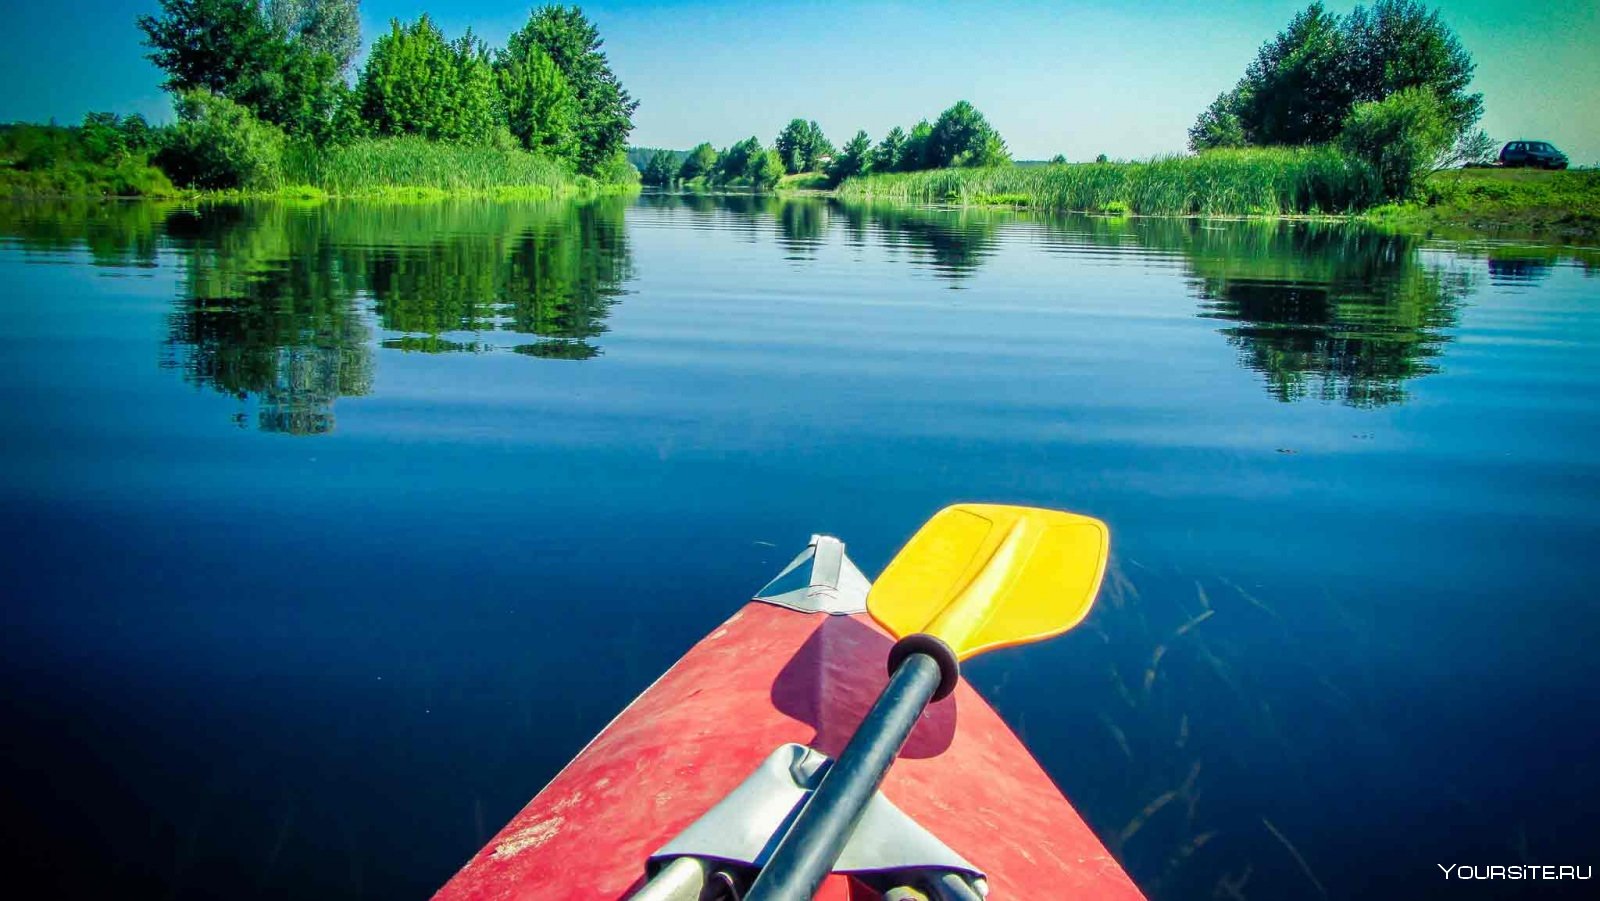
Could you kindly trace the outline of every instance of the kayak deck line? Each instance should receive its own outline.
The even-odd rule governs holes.
[[[834,612],[870,587],[835,539],[814,535],[811,545],[761,592],[800,602],[820,587],[811,613],[767,598],[752,600],[700,641],[619,714],[435,895],[439,899],[626,899],[646,884],[646,863],[741,786],[774,752],[791,743],[835,759],[889,679],[883,662],[894,640],[864,613]],[[951,695],[926,707],[880,790],[887,802],[987,878],[990,899],[1027,898],[1141,899],[1140,891],[998,715],[963,678]],[[857,901],[881,896],[852,879],[835,874],[816,897]]]

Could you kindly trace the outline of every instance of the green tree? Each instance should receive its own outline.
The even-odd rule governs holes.
[[[776,150],[768,148],[763,150],[755,156],[748,168],[752,185],[758,189],[769,190],[777,185],[785,171],[785,166],[780,156]]]
[[[774,147],[783,161],[787,172],[792,175],[802,172],[820,171],[823,159],[829,157],[836,151],[816,121],[796,118],[789,122],[775,140]]]
[[[136,24],[145,34],[144,45],[152,51],[146,56],[168,75],[163,86],[173,92],[203,89],[222,96],[239,84],[256,79],[273,38],[256,0],[160,0],[161,14],[140,16]]]
[[[1411,196],[1423,176],[1432,170],[1434,161],[1451,146],[1456,128],[1447,107],[1432,90],[1420,86],[1402,90],[1382,100],[1356,104],[1346,122],[1339,141],[1345,151],[1371,165],[1378,174],[1386,197],[1398,200]]]
[[[870,138],[864,130],[860,130],[845,145],[829,167],[827,172],[830,183],[836,185],[848,178],[867,172],[871,166],[872,144]]]
[[[336,60],[328,54],[316,51],[301,43],[287,43],[275,39],[268,47],[268,54],[255,80],[238,85],[227,95],[249,108],[257,118],[281,127],[291,136],[308,137],[321,143],[339,136],[338,111],[346,104],[350,91],[338,73]]]
[[[1003,141],[981,113],[967,101],[961,100],[943,112],[936,121],[929,136],[927,158],[933,168],[954,166],[967,167],[997,165],[1010,161]]]
[[[1415,0],[1377,0],[1370,9],[1359,6],[1343,21],[1348,47],[1352,99],[1356,102],[1379,101],[1407,88],[1422,87],[1434,92],[1449,123],[1457,133],[1468,130],[1482,115],[1482,95],[1466,93],[1476,66],[1454,32],[1434,12]]]
[[[137,23],[144,32],[150,59],[168,74],[164,86],[173,93],[202,89],[244,105],[260,120],[279,126],[292,135],[324,139],[330,135],[331,125],[345,89],[334,57],[301,40],[277,32],[266,20],[258,0],[161,0],[161,16],[141,16]]]
[[[1370,8],[1358,6],[1344,18],[1327,12],[1318,1],[1295,16],[1283,31],[1262,46],[1235,89],[1220,95],[1199,117],[1188,135],[1193,150],[1224,146],[1323,143],[1337,138],[1354,104],[1382,100],[1408,88],[1425,88],[1434,93],[1455,133],[1465,132],[1481,117],[1482,95],[1466,93],[1475,66],[1453,31],[1433,12],[1415,0],[1377,0]]]
[[[1337,134],[1352,103],[1348,41],[1338,16],[1328,13],[1319,2],[1314,2],[1292,19],[1287,28],[1262,47],[1244,77],[1249,88],[1235,95],[1239,118],[1253,143],[1302,145],[1329,141]]]
[[[726,148],[719,156],[712,172],[712,180],[721,183],[729,183],[737,180],[750,178],[754,168],[762,154],[764,149],[759,139],[753,136]]]
[[[803,152],[803,159],[804,171],[821,171],[825,160],[835,154],[835,149],[831,142],[825,136],[820,126],[814,119],[807,123]]]
[[[692,149],[684,159],[678,171],[679,180],[687,181],[696,178],[710,176],[717,168],[719,155],[713,146],[707,142],[703,142]]]
[[[906,140],[898,168],[901,171],[916,171],[939,166],[932,155],[933,126],[925,119],[920,121],[913,127]]]
[[[905,131],[896,125],[873,150],[870,167],[873,171],[890,172],[899,170],[907,139]]]
[[[124,117],[108,112],[86,114],[79,135],[83,157],[90,162],[113,165],[132,160],[144,160],[156,147],[157,134],[140,113]]]
[[[580,148],[576,128],[580,112],[576,98],[556,64],[539,45],[527,41],[516,50],[503,50],[497,53],[495,66],[508,127],[525,148],[576,164]]]
[[[676,163],[674,154],[666,150],[657,150],[652,156],[646,166],[642,171],[642,182],[647,185],[660,186],[668,186],[676,176],[678,167]]]
[[[1241,88],[1236,88],[1219,95],[1207,108],[1188,131],[1188,147],[1195,152],[1209,149],[1243,147],[1247,142],[1240,117],[1241,100],[1240,95]]]
[[[374,133],[381,135],[414,134],[433,139],[468,144],[492,144],[498,135],[497,96],[494,74],[482,43],[468,33],[455,41],[448,41],[425,13],[417,22],[403,27],[398,20],[391,21],[391,31],[375,41],[358,84],[362,117]]]
[[[360,48],[359,0],[268,0],[265,12],[268,19],[281,35],[302,44],[312,52],[326,54],[334,60],[337,72],[343,73],[348,70]]]
[[[786,171],[790,174],[797,174],[803,170],[805,156],[804,149],[808,134],[808,124],[804,119],[796,118],[788,123],[775,139],[774,147],[784,164]]]
[[[643,175],[629,160],[625,150],[619,150],[594,170],[593,177],[605,184],[624,185],[640,185]]]
[[[194,89],[178,93],[176,103],[179,121],[172,129],[155,161],[178,185],[209,189],[249,188],[260,189],[278,187],[282,178],[282,158],[285,141],[284,133],[272,125],[258,121],[245,107],[202,89]]]
[[[508,39],[507,52],[514,57],[525,57],[529,45],[536,45],[546,53],[561,72],[572,92],[578,113],[575,123],[576,159],[580,171],[593,174],[625,148],[626,140],[633,127],[632,116],[638,105],[629,95],[609,66],[598,31],[577,6],[550,5],[533,12],[528,22]]]

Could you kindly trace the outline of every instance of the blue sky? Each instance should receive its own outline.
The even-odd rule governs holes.
[[[1218,0],[1207,3],[1162,2],[864,3],[607,2],[583,4],[604,35],[614,68],[640,103],[632,143],[685,148],[704,139],[721,146],[754,134],[769,142],[790,117],[816,118],[836,143],[863,127],[876,139],[895,124],[909,125],[964,97],[975,103],[1003,133],[1017,157],[1130,158],[1183,150],[1186,128],[1212,97],[1235,82],[1257,47],[1305,4],[1275,0]],[[1600,2],[1522,3],[1446,0],[1436,3],[1478,62],[1475,89],[1485,93],[1484,127],[1499,140],[1523,137],[1552,140],[1579,164],[1600,164]],[[5,0],[8,28],[0,38],[0,119],[79,121],[84,111],[98,108],[169,118],[158,71],[143,59],[133,19],[157,3],[95,0],[60,3]],[[479,0],[367,0],[362,5],[365,38],[378,33],[392,16],[410,20],[426,10],[453,36],[468,27],[495,44],[526,19],[528,4]],[[1330,9],[1345,12],[1355,3],[1330,2]]]

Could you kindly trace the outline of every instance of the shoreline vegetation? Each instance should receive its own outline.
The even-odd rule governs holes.
[[[624,152],[636,104],[610,68],[599,33],[577,6],[538,7],[501,48],[491,48],[470,31],[449,40],[426,12],[411,24],[394,20],[374,41],[358,73],[353,66],[361,41],[357,0],[161,0],[158,14],[138,17],[149,59],[167,75],[164,86],[172,97],[177,122],[155,127],[141,116],[90,112],[79,126],[0,124],[0,196],[96,195],[122,197],[336,197],[418,198],[467,195],[532,197],[587,196],[636,190],[640,178]]]
[[[1358,221],[1407,231],[1462,230],[1600,241],[1600,170],[1547,171],[1470,168],[1439,171],[1425,176],[1413,197],[1401,202],[1358,201],[1363,187],[1359,172],[1288,156],[1240,151],[1228,157],[1213,153],[1140,162],[1063,163],[990,170],[941,170],[923,173],[873,175],[847,181],[831,193],[846,201],[1019,208],[1090,215],[1237,218],[1313,218]]]
[[[1199,114],[1188,135],[1190,152],[1135,161],[1016,163],[999,131],[965,99],[907,129],[895,127],[875,144],[864,130],[837,147],[814,119],[793,118],[768,145],[754,136],[719,150],[707,141],[687,151],[625,146],[637,104],[611,71],[598,32],[577,7],[544,6],[496,49],[467,32],[449,40],[426,14],[377,36],[359,73],[352,66],[361,42],[356,0],[161,0],[161,14],[138,19],[151,60],[166,72],[178,120],[154,127],[141,117],[91,112],[80,126],[0,124],[0,197],[61,196],[422,200],[452,197],[547,199],[633,192],[641,185],[697,193],[735,191],[824,194],[855,202],[1017,207],[1116,216],[1305,217],[1358,220],[1401,229],[1511,230],[1586,239],[1600,238],[1600,173],[1484,169],[1496,146],[1476,125],[1484,107],[1481,95],[1466,92],[1475,66],[1452,30],[1418,0],[1379,0],[1340,16],[1314,1],[1260,48],[1238,82]]]

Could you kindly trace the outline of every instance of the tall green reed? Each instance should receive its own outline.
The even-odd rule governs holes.
[[[1336,214],[1358,212],[1378,202],[1380,185],[1370,167],[1328,147],[1212,151],[1194,156],[1171,156],[1130,163],[1095,163],[940,170],[872,175],[851,179],[839,188],[841,196],[852,199],[934,203],[982,204],[996,199],[1021,200],[1039,208],[1088,212],[1123,211],[1146,215],[1239,215]]]
[[[427,189],[451,193],[492,191],[506,188],[544,190],[552,194],[591,192],[597,187],[591,178],[573,175],[556,161],[523,151],[442,143],[415,137],[363,139],[346,145],[325,147],[296,146],[287,151],[284,166],[286,183],[312,186],[334,194],[357,194],[394,188]]]

